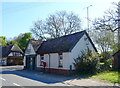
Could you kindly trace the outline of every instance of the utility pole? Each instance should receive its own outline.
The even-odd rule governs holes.
[[[120,49],[120,1],[118,4],[118,20],[119,18],[118,25],[118,49]]]
[[[86,7],[87,9],[87,22],[88,32],[89,34],[89,7],[93,6],[91,5],[90,5]]]

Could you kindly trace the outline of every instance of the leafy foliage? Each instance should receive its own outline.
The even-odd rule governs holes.
[[[1,42],[2,46],[5,46],[7,44],[6,37],[4,36],[0,36],[0,44]]]
[[[26,33],[19,35],[16,39],[17,42],[19,47],[23,50],[24,50],[27,44],[28,41],[30,41],[28,40],[32,38],[32,34],[30,33]]]
[[[99,57],[97,53],[93,52],[90,50],[86,51],[88,52],[82,52],[82,55],[75,59],[74,58],[75,64],[74,62],[75,69],[77,73],[86,73],[89,74],[87,73],[93,74],[97,72],[98,64],[98,59]]]
[[[32,34],[30,33],[22,33],[24,34],[20,34],[17,38],[16,36],[13,40],[7,42],[11,44],[16,44],[23,50],[24,50],[27,44],[28,40],[32,38]]]
[[[105,31],[107,30],[102,31],[98,30],[100,31],[96,30],[93,35],[94,37],[94,42],[98,45],[99,49],[98,47],[99,51],[103,52],[107,52],[113,50],[114,46],[115,48],[115,42],[117,41],[114,40],[115,36],[114,38],[114,33],[110,31]]]

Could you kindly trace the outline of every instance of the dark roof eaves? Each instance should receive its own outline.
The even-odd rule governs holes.
[[[65,51],[63,52],[56,52],[44,53],[36,53],[39,54],[50,54],[61,53],[69,53],[71,51]]]
[[[5,56],[3,56],[3,53],[2,55],[2,59],[4,57],[4,58],[8,56],[9,55],[14,44],[12,44],[8,52]],[[5,45],[4,47],[6,47]]]
[[[91,39],[85,30],[85,33],[89,40],[95,50],[95,52],[98,52],[96,48]]]

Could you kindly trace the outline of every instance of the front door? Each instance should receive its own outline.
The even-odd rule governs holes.
[[[27,64],[26,62],[27,66],[26,64],[27,69],[32,70],[36,70],[36,56],[34,55],[31,55],[27,56],[26,60]]]
[[[30,69],[30,61],[29,56],[26,56],[26,68],[29,69]]]

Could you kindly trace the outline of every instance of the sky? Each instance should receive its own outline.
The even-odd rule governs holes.
[[[22,33],[30,32],[30,28],[34,27],[33,26],[33,23],[38,20],[45,20],[50,14],[54,14],[57,11],[61,11],[66,10],[67,12],[71,12],[71,11],[78,15],[82,21],[82,27],[83,29],[87,28],[87,18],[86,20],[87,15],[87,11],[86,7],[91,5],[93,6],[89,7],[89,18],[92,20],[96,18],[101,17],[104,15],[104,11],[108,10],[106,9],[114,8],[112,4],[113,0],[76,0],[72,1],[67,0],[65,1],[61,0],[55,1],[56,0],[50,1],[37,1],[35,0],[34,2],[32,1],[25,1],[27,2],[22,1],[22,0],[18,2],[18,1],[13,0],[10,2],[7,0],[0,2],[0,19],[3,19],[1,20],[0,21],[0,25],[1,23],[0,30],[0,36],[5,36],[8,38],[6,39],[11,39],[18,35]],[[114,0],[114,2],[118,2],[120,0]]]

